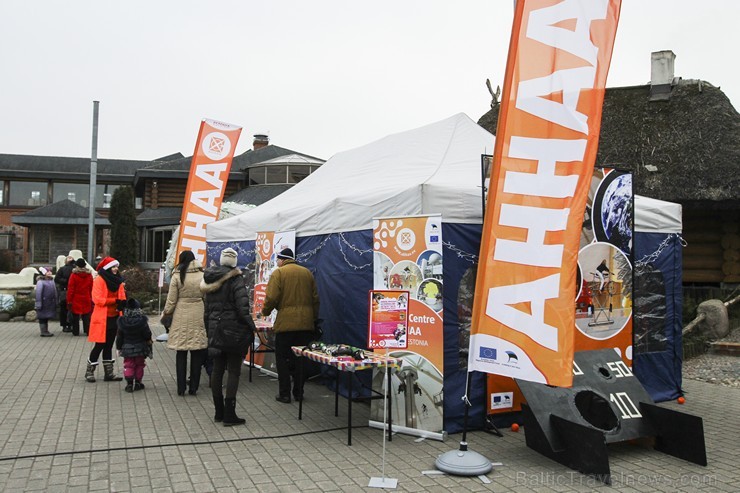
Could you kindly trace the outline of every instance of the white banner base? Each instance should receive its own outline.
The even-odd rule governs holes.
[[[434,439],[440,441],[445,441],[447,437],[447,432],[444,431],[440,433],[406,427],[394,424],[391,431],[420,437]],[[369,427],[374,428],[387,430],[387,425],[383,422],[369,420]]]

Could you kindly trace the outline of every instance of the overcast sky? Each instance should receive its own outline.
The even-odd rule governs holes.
[[[268,133],[273,144],[328,160],[335,153],[366,144],[389,134],[414,128],[463,112],[476,121],[489,109],[490,97],[484,82],[489,77],[494,87],[503,83],[513,12],[513,0],[231,0],[130,0],[123,2],[92,0],[0,0],[0,153],[90,157],[93,101],[100,100],[99,157],[148,160],[178,152],[191,156],[201,118],[212,118],[244,127],[236,154],[251,148],[253,133]],[[737,56],[740,38],[740,0],[624,0],[607,87],[646,84],[650,78],[650,52],[669,49],[676,53],[675,74],[686,79],[701,79],[721,87],[736,108],[740,108],[740,71]]]

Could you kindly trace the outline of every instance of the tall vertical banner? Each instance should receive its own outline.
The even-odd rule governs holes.
[[[208,119],[204,119],[201,123],[191,165],[180,224],[180,231],[176,254],[178,259],[180,253],[185,250],[191,250],[199,261],[205,266],[206,246],[206,225],[217,220],[229,175],[233,157],[241,130],[241,127]]]
[[[516,6],[493,160],[488,204],[484,221],[473,311],[468,369],[564,387],[572,386],[575,319],[573,306],[581,226],[596,155],[605,85],[621,6],[620,0],[518,0]]]
[[[393,408],[393,423],[405,427],[439,433],[443,428],[443,282],[442,223],[440,215],[389,218],[378,218],[373,220],[374,270],[374,289],[386,299],[393,298],[389,292],[396,292],[398,306],[408,303],[408,321],[405,334],[389,332],[400,341],[404,338],[405,349],[391,347],[390,356],[403,359],[402,367],[392,375],[392,395],[397,396]],[[383,421],[383,402],[373,400],[371,406],[371,420]],[[373,388],[381,393],[387,381],[381,369],[377,369],[373,379]],[[373,297],[369,301],[370,321],[373,313]]]

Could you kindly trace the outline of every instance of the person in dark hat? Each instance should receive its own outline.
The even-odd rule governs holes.
[[[275,335],[275,353],[279,392],[275,400],[285,403],[291,403],[291,379],[292,381],[292,395],[295,400],[303,400],[303,382],[300,376],[306,373],[298,370],[299,360],[292,351],[291,346],[307,346],[313,338],[315,322],[319,317],[319,295],[313,275],[308,269],[296,263],[294,252],[289,248],[284,248],[277,256],[278,269],[271,275],[266,290],[266,296],[262,311],[262,315],[269,316],[274,308],[278,311],[273,328]]]
[[[54,277],[54,281],[56,285],[59,305],[59,320],[63,332],[73,332],[70,317],[68,317],[67,302],[68,283],[75,265],[75,259],[71,256],[66,256],[64,266],[60,267]]]
[[[92,296],[93,279],[91,270],[83,258],[80,258],[75,261],[75,266],[69,279],[67,294],[67,309],[72,315],[72,335],[79,336],[80,320],[82,320],[84,334],[87,335],[89,331],[91,314],[93,309]]]
[[[87,366],[85,377],[88,382],[96,382],[94,374],[101,352],[103,357],[104,381],[121,381],[123,378],[114,374],[114,360],[112,354],[112,350],[118,328],[119,307],[126,299],[124,280],[119,273],[119,262],[113,257],[104,257],[98,264],[97,268],[98,276],[93,280],[92,299],[94,306],[91,318],[88,340],[94,344],[87,361]]]
[[[220,255],[220,265],[205,269],[200,287],[201,292],[205,295],[204,317],[208,339],[208,352],[213,356],[213,368],[211,374],[211,388],[215,412],[214,421],[223,422],[224,426],[242,425],[246,420],[236,415],[236,395],[242,366],[256,328],[250,313],[249,295],[241,271],[237,266],[238,254],[233,248],[225,248]],[[223,375],[228,368],[225,397],[223,393]]]

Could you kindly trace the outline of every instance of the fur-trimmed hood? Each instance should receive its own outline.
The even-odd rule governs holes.
[[[230,279],[242,275],[241,269],[225,266],[219,266],[217,267],[209,268],[204,273],[204,277],[200,284],[200,289],[202,293],[211,293],[217,291]]]
[[[72,271],[72,273],[81,274],[83,273],[92,274],[92,273],[91,269],[87,268],[88,267],[82,268],[75,266]]]

